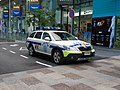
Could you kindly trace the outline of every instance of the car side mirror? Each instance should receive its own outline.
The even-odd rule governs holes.
[[[46,42],[47,41],[48,41],[52,40],[48,37],[45,37]]]
[[[77,39],[78,39],[78,37],[74,37]]]

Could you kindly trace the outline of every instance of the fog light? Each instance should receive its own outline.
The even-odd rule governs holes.
[[[71,59],[74,59],[74,56],[71,56]]]

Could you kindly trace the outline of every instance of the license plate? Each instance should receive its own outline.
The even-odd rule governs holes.
[[[90,55],[90,52],[84,52],[84,55]]]

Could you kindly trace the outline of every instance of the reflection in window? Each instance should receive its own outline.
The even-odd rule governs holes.
[[[64,32],[53,32],[52,34],[54,38],[56,41],[67,40],[77,40],[74,36],[68,33]]]

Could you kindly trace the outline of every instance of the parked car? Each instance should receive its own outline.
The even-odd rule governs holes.
[[[78,39],[76,37],[69,33],[65,31],[49,30],[37,30],[39,31],[35,31],[28,36],[27,41],[26,41],[29,54],[30,55],[32,56],[35,55],[36,51],[38,53],[47,54],[45,55],[50,55],[53,59],[55,63],[60,64],[61,64],[68,60],[68,61],[75,60],[73,61],[86,60],[90,60],[92,56],[93,58],[95,55],[95,50],[91,44]]]

